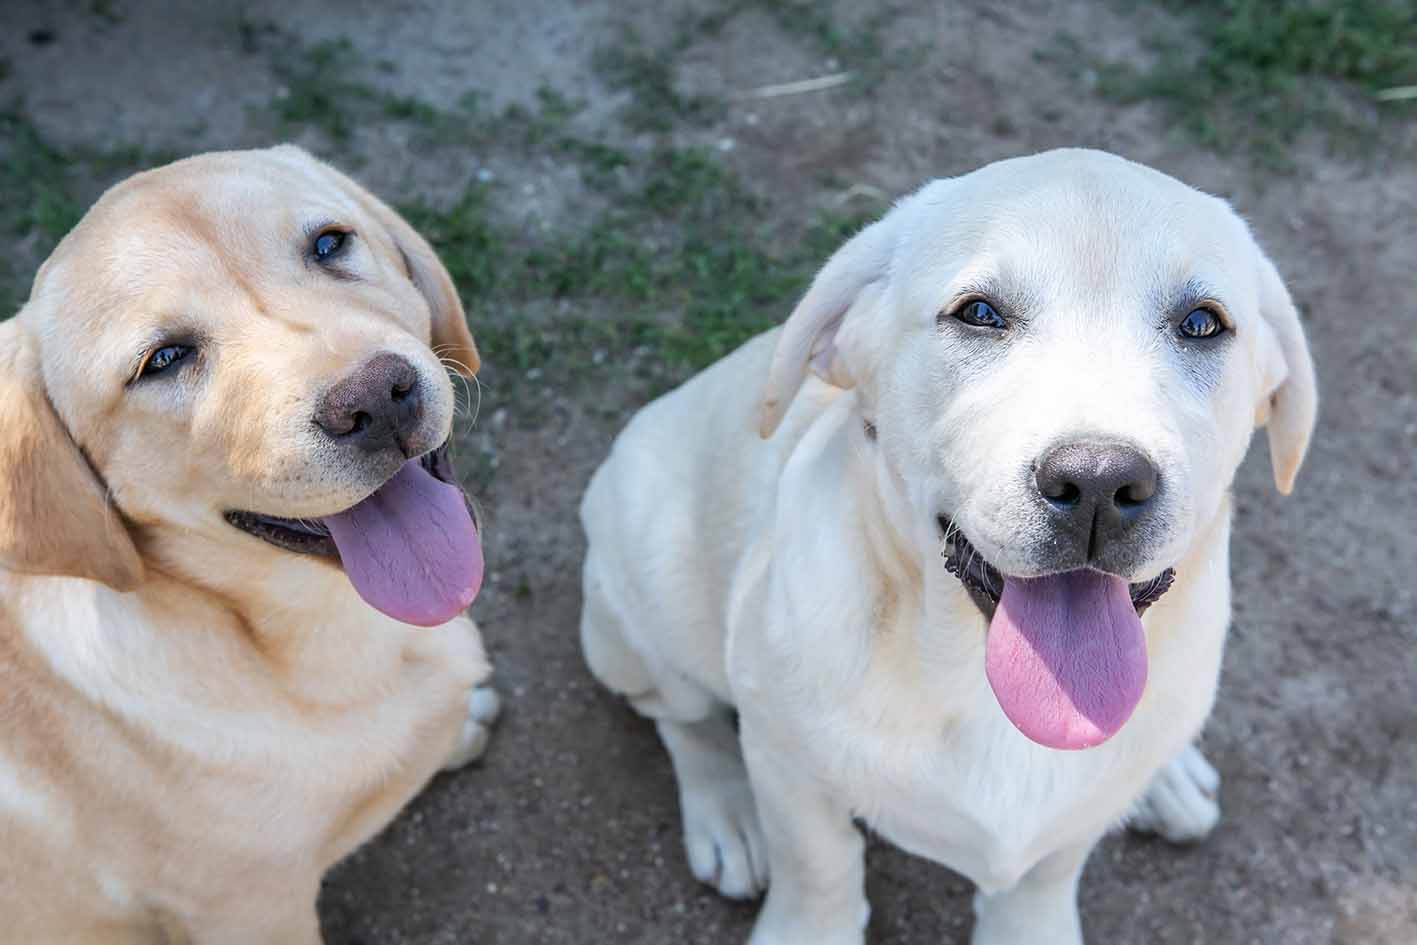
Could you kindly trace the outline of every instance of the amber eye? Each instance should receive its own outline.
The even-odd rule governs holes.
[[[323,262],[328,261],[339,254],[352,234],[336,229],[326,229],[316,235],[311,245],[311,253],[317,261]]]
[[[1214,337],[1223,333],[1227,328],[1216,313],[1206,308],[1196,308],[1189,312],[1179,325],[1179,330],[1182,336],[1194,339],[1205,339]]]
[[[152,377],[163,373],[181,362],[192,352],[193,348],[187,345],[173,344],[161,346],[150,351],[142,363],[137,374],[138,378]]]

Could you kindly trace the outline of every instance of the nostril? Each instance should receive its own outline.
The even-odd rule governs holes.
[[[337,382],[323,394],[314,419],[328,436],[347,441],[365,452],[375,452],[394,449],[405,450],[406,437],[421,421],[423,412],[418,371],[405,359],[389,352],[374,357]]]
[[[1144,483],[1132,483],[1124,486],[1115,493],[1114,500],[1119,507],[1126,508],[1134,508],[1143,504],[1150,500],[1155,491],[1154,487]]]
[[[1038,475],[1037,482],[1040,494],[1046,499],[1056,505],[1065,506],[1075,505],[1081,499],[1081,491],[1077,485],[1064,479],[1042,475]]]

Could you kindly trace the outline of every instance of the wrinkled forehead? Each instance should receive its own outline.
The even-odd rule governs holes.
[[[308,231],[329,223],[352,223],[363,214],[356,198],[337,185],[335,179],[307,160],[285,160],[267,153],[238,155],[210,155],[181,162],[136,177],[105,195],[61,248],[64,264],[81,256],[87,281],[108,293],[128,297],[177,280],[200,261],[196,271],[260,269]]]
[[[310,276],[304,255],[309,228],[336,221],[360,225],[358,202],[310,160],[284,160],[268,151],[193,158],[131,178],[107,192],[64,240],[41,269],[28,304],[19,315],[38,339],[44,382],[57,409],[69,419],[100,414],[122,399],[122,382],[135,371],[146,351],[164,343],[199,343],[246,324],[252,311],[273,310],[268,303]]]
[[[36,296],[54,303],[40,306],[46,323],[34,326],[44,341],[60,335],[66,345],[91,348],[101,356],[108,336],[118,332],[126,336],[155,332],[174,319],[199,312],[209,319],[218,316],[232,297],[258,298],[262,287],[299,275],[302,249],[312,233],[329,224],[359,225],[366,215],[356,198],[309,160],[285,160],[268,152],[239,155],[210,155],[181,162],[136,177],[106,194],[58,249],[36,280]]]
[[[1087,163],[1046,163],[1038,167],[1007,161],[955,180],[939,182],[917,195],[920,201],[898,258],[905,270],[905,287],[922,304],[942,291],[951,297],[973,290],[1035,311],[1053,304],[1110,301],[1128,305],[1163,305],[1180,293],[1204,295],[1236,292],[1252,263],[1243,226],[1225,204],[1147,168],[1118,161],[1094,167]]]

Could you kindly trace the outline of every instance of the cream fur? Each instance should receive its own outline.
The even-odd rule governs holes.
[[[1229,485],[1259,416],[1282,419],[1270,430],[1279,486],[1292,483],[1314,420],[1313,374],[1295,310],[1245,226],[1228,206],[1159,173],[1099,152],[1054,151],[926,185],[843,247],[827,264],[784,328],[756,339],[635,416],[590,484],[581,509],[589,540],[582,639],[592,672],[657,722],[678,774],[690,868],[731,897],[769,890],[752,945],[860,945],[867,913],[857,816],[898,845],[961,871],[979,885],[975,945],[1065,945],[1082,941],[1074,887],[1092,844],[1139,803],[1138,823],[1181,840],[1206,833],[1217,818],[1215,772],[1191,745],[1214,700],[1229,610]],[[1029,742],[1003,716],[982,671],[986,624],[958,581],[942,567],[937,515],[948,515],[1006,575],[1036,576],[1047,530],[1030,499],[1031,462],[1050,442],[1083,434],[1138,442],[1161,468],[1158,522],[1126,579],[1143,580],[1175,565],[1176,586],[1144,615],[1151,675],[1141,705],[1116,737],[1086,752],[1057,752]],[[1171,310],[1190,288],[1223,307],[1234,331],[1221,345],[1189,351],[1176,343]],[[1002,340],[937,316],[965,293],[983,290],[1011,308],[1018,320]],[[729,708],[740,714],[741,738],[730,729]]]
[[[427,398],[421,437],[431,448],[447,437],[453,416],[453,390],[434,347],[475,371],[477,354],[449,279],[428,245],[367,191],[295,148],[198,156],[130,179],[108,192],[44,264],[27,307],[1,329],[6,390],[0,417],[0,926],[0,940],[28,945],[112,945],[161,942],[201,945],[314,945],[320,941],[314,902],[324,870],[381,829],[438,769],[479,755],[498,705],[491,691],[473,689],[490,674],[477,629],[465,616],[428,631],[399,624],[365,605],[335,562],[288,553],[231,527],[222,514],[233,507],[288,517],[329,515],[365,497],[392,472],[335,458],[313,429],[313,405],[320,392],[375,352],[396,351],[418,366]],[[173,333],[200,340],[198,359],[177,378],[128,384],[143,352]],[[313,269],[306,255],[312,229],[331,222],[355,230],[346,261],[355,278],[337,279]]]

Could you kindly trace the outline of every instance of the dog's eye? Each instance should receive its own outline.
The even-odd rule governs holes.
[[[1190,311],[1180,323],[1179,328],[1180,333],[1185,337],[1199,339],[1210,338],[1223,333],[1226,329],[1224,324],[1216,313],[1206,308],[1197,308]]]
[[[150,351],[139,368],[136,377],[140,378],[149,377],[160,374],[177,364],[187,357],[193,350],[190,346],[177,344],[161,346]]]
[[[316,235],[311,245],[311,253],[317,261],[324,262],[334,258],[345,246],[349,238],[353,234],[337,229],[327,228]]]
[[[952,312],[953,317],[965,324],[976,327],[996,329],[1003,329],[1007,327],[1006,321],[988,301],[981,299],[972,299]]]

